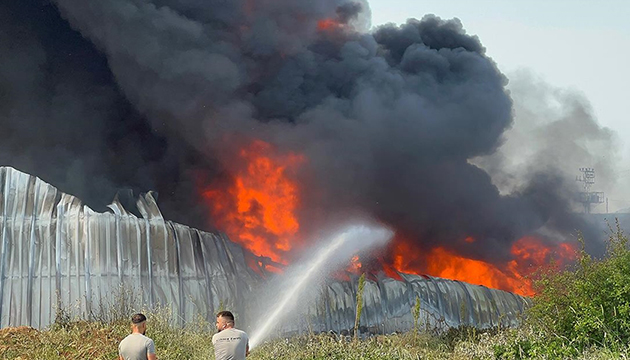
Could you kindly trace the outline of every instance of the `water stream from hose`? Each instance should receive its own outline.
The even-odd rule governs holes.
[[[267,303],[273,304],[273,311],[262,315],[258,322],[254,321],[254,324],[260,324],[255,329],[250,339],[250,350],[260,344],[284,318],[295,304],[295,300],[305,291],[306,287],[314,285],[346,264],[353,254],[378,246],[382,246],[392,238],[393,234],[391,230],[381,227],[362,225],[352,225],[331,238],[331,240],[318,249],[315,254],[302,261],[298,261],[295,267],[287,269],[279,279],[282,283],[281,289],[286,289],[286,291],[279,291],[272,295],[273,299],[267,299]]]

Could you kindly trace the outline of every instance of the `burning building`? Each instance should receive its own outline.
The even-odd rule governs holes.
[[[117,198],[110,204],[108,213],[95,212],[73,196],[59,192],[56,188],[35,177],[7,167],[0,167],[0,327],[28,325],[38,328],[47,327],[62,313],[72,317],[103,319],[115,312],[141,308],[169,307],[181,325],[200,316],[211,321],[219,306],[228,306],[242,315],[241,322],[246,325],[258,299],[255,290],[264,285],[269,274],[259,258],[246,249],[232,242],[224,234],[204,232],[164,219],[151,193],[138,197],[136,205],[141,217],[129,212]],[[464,324],[482,327],[517,324],[518,316],[527,304],[527,300],[515,294],[460,282],[426,276],[398,274],[395,280],[382,274],[367,281],[362,325],[375,331],[384,332],[408,330],[415,324],[410,309],[421,300],[422,316],[420,322],[427,326],[457,326]],[[355,281],[330,279],[323,284],[312,307],[285,331],[301,331],[307,329],[321,331],[350,329],[355,325],[356,277]]]
[[[526,275],[553,259],[558,263],[570,261],[577,229],[590,239],[602,238],[592,221],[571,211],[575,187],[552,167],[535,168],[508,192],[500,190],[490,172],[475,164],[474,160],[495,155],[513,121],[513,101],[506,89],[507,78],[500,72],[477,37],[467,34],[459,20],[444,20],[432,15],[397,26],[388,24],[369,31],[369,5],[364,1],[339,0],[215,1],[140,0],[82,1],[56,0],[49,3],[12,2],[0,4],[0,81],[7,93],[0,106],[0,162],[41,177],[86,202],[72,210],[120,222],[124,214],[108,213],[108,204],[121,187],[142,192],[155,189],[160,195],[160,209],[145,204],[148,214],[129,218],[140,237],[147,234],[147,220],[166,224],[157,236],[168,238],[164,256],[174,256],[180,231],[198,248],[189,260],[199,261],[201,237],[228,259],[229,248],[243,256],[279,267],[291,263],[321,231],[355,219],[372,218],[395,230],[396,237],[387,251],[360,258],[353,265],[358,271],[391,275],[385,282],[408,289],[409,280],[398,272],[449,278],[526,295],[533,293]],[[261,275],[250,268],[230,269],[224,259],[213,265],[230,274],[242,274],[245,289]],[[146,262],[146,271],[156,275],[167,264]],[[241,247],[223,241],[218,232],[224,232]],[[596,241],[586,245],[594,253],[603,247]],[[211,288],[203,288],[208,298],[218,299]],[[149,246],[144,239],[136,255]],[[22,270],[29,260],[19,257]],[[213,230],[202,234],[193,228]]]

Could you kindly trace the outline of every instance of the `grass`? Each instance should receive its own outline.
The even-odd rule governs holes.
[[[56,325],[49,329],[41,331],[25,327],[4,329],[0,331],[0,359],[35,359],[39,360],[56,359],[117,359],[118,343],[130,333],[129,324],[120,322],[111,324],[99,322],[78,321],[67,323],[62,326]],[[189,329],[180,330],[158,322],[152,322],[146,334],[153,338],[156,344],[158,359],[207,359],[212,349],[210,342],[211,333],[207,330]]]
[[[487,359],[521,359],[523,351],[528,351],[531,358],[555,358],[547,356],[533,356],[528,344],[535,343],[543,335],[528,326],[517,329],[496,330],[481,332],[472,328],[456,329],[444,334],[438,334],[422,332],[374,336],[360,341],[332,334],[301,336],[270,341],[254,349],[248,359],[254,360],[347,359],[351,360],[390,359],[394,360],[419,359],[452,359],[456,360]],[[77,321],[54,325],[49,329],[41,331],[25,327],[0,330],[0,359],[116,359],[118,342],[129,333],[129,326],[124,322],[105,323],[97,321]],[[149,314],[149,328],[146,334],[155,340],[158,359],[214,359],[211,341],[212,331],[209,324],[202,322],[180,329],[169,325],[168,317],[162,314]],[[612,351],[605,348],[592,348],[573,358],[586,360],[607,359],[627,359],[630,355],[630,349],[626,348],[621,351]]]
[[[331,334],[299,336],[271,341],[253,349],[249,359],[254,360],[346,359],[353,360],[390,359],[394,360],[443,359],[465,360],[482,359],[572,359],[584,360],[630,359],[630,253],[629,242],[617,225],[617,231],[612,233],[607,254],[601,259],[594,259],[582,250],[575,266],[559,272],[555,270],[543,274],[535,283],[540,290],[527,314],[526,321],[518,329],[496,329],[482,331],[472,328],[452,329],[445,333],[411,331],[404,334],[380,335],[357,341],[350,337]],[[0,330],[0,359],[116,359],[118,343],[129,333],[128,320],[117,320],[131,313],[128,301],[118,301],[112,309],[101,312],[100,321],[71,321],[65,311],[60,311],[56,322],[50,329],[39,331],[25,327]],[[171,326],[173,322],[170,312],[157,310],[149,313],[147,335],[154,339],[159,359],[214,359],[211,338],[214,332],[213,325],[201,320],[190,323],[183,329]],[[418,328],[419,302],[417,298],[413,309],[414,329]],[[362,303],[359,299],[357,306],[358,314]],[[128,296],[123,293],[123,300]]]

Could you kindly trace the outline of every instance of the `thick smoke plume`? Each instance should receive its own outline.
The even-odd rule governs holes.
[[[478,37],[467,35],[459,20],[443,20],[432,15],[397,26],[385,25],[369,33],[369,8],[366,2],[345,0],[304,1],[202,0],[55,0],[53,5],[27,1],[0,5],[0,53],[0,84],[3,91],[0,112],[0,161],[34,173],[95,205],[107,203],[119,187],[158,191],[165,216],[188,224],[208,228],[195,185],[200,177],[210,179],[235,171],[234,153],[254,139],[270,142],[281,151],[302,153],[308,160],[297,175],[303,190],[301,217],[305,233],[316,231],[318,226],[352,216],[371,216],[384,222],[424,250],[438,244],[466,256],[493,262],[508,259],[511,244],[521,237],[548,227],[546,234],[566,234],[587,226],[570,210],[575,185],[552,166],[531,168],[527,180],[514,185],[503,195],[487,171],[470,161],[485,158],[487,167],[501,163],[490,158],[504,142],[504,134],[513,124],[513,103],[506,89],[507,79],[488,56]],[[547,241],[566,240],[549,235]]]
[[[599,125],[588,101],[583,95],[574,90],[556,88],[548,84],[528,70],[520,70],[510,75],[509,90],[514,101],[515,124],[504,133],[505,141],[497,151],[492,154],[471,161],[486,170],[502,193],[508,194],[530,182],[533,176],[543,171],[553,171],[570,180],[581,174],[577,169],[587,166],[596,169],[596,183],[590,191],[606,191],[606,196],[614,198],[627,198],[628,194],[627,186],[618,180],[618,165],[621,164],[619,139],[612,130]],[[584,233],[587,249],[592,253],[600,255],[604,248],[601,243],[602,231],[606,226],[603,222],[596,226],[583,224],[584,218],[573,218],[573,221],[556,221],[550,226],[543,227],[539,232],[552,231],[575,234],[579,230]],[[594,212],[606,212],[607,203],[593,204]],[[583,204],[575,204],[575,211],[583,211]],[[607,220],[614,226],[614,218],[610,215]],[[578,183],[579,190],[583,190],[583,183]]]

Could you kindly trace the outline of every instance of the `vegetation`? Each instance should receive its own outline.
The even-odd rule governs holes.
[[[358,283],[357,295],[356,299],[355,322],[353,332],[354,330],[354,335],[355,339],[358,339],[359,333],[359,327],[361,315],[363,307],[363,295],[365,283],[365,272],[360,277]]]
[[[627,239],[618,227],[608,243],[608,251],[602,259],[595,259],[581,249],[575,267],[560,272],[550,271],[543,273],[535,283],[538,293],[523,325],[517,329],[494,329],[485,331],[469,328],[453,329],[445,333],[418,330],[417,319],[421,308],[418,298],[412,310],[414,318],[414,331],[404,334],[381,335],[354,342],[351,337],[329,334],[301,336],[268,342],[252,350],[249,360],[276,359],[280,360],[319,359],[529,359],[628,359],[630,354],[630,252]],[[117,344],[130,331],[126,320],[70,321],[62,312],[55,323],[49,330],[39,331],[28,328],[0,329],[0,359],[114,359],[117,355]],[[149,313],[149,329],[147,334],[155,340],[159,359],[214,359],[210,338],[213,333],[212,325],[202,321],[188,325],[183,330],[171,326],[171,316],[166,310]],[[361,300],[357,299],[357,312],[360,317]]]
[[[419,320],[421,305],[420,299],[418,295],[416,295],[414,308],[412,308],[413,322],[413,330],[414,334],[417,333],[418,329]]]
[[[544,339],[541,332],[534,332],[531,328],[525,327],[521,329],[483,332],[459,329],[441,335],[424,332],[375,336],[362,341],[353,341],[352,338],[329,334],[312,335],[272,341],[255,348],[248,359],[253,360],[316,360],[343,359],[354,360],[389,359],[393,360],[442,359],[464,360],[477,359],[521,359],[525,358],[548,359],[558,358],[545,353],[546,349],[540,346]],[[128,324],[109,325],[97,322],[73,322],[62,327],[56,326],[43,332],[27,328],[5,329],[0,331],[0,359],[31,359],[35,360],[64,359],[116,359],[118,342],[128,334]],[[156,319],[153,315],[149,318],[152,323],[147,334],[155,339],[158,358],[162,360],[177,359],[214,359],[211,341],[212,331],[192,328],[182,330],[153,323]],[[587,360],[625,358],[630,354],[630,349],[623,347],[614,350],[606,348],[594,347],[585,350],[574,356],[567,356],[566,358]]]
[[[575,267],[561,272],[549,271],[543,274],[535,284],[538,295],[534,299],[534,303],[529,312],[529,324],[539,330],[544,336],[541,341],[530,343],[532,349],[525,353],[542,354],[552,357],[571,357],[593,348],[606,349],[615,355],[626,351],[630,335],[630,251],[628,247],[628,240],[617,223],[616,229],[609,238],[607,251],[603,259],[596,259],[584,252],[584,240],[580,237],[581,247]]]
[[[4,329],[0,331],[0,359],[35,359],[39,360],[56,359],[117,359],[118,353],[118,343],[131,332],[128,319],[111,322],[95,321],[62,321],[58,320],[49,330],[41,331],[26,327]],[[147,335],[153,338],[158,349],[158,359],[206,359],[212,348],[209,339],[210,330],[207,324],[200,322],[188,325],[183,331],[170,325],[171,316],[167,310],[158,310],[148,315],[149,323]]]

